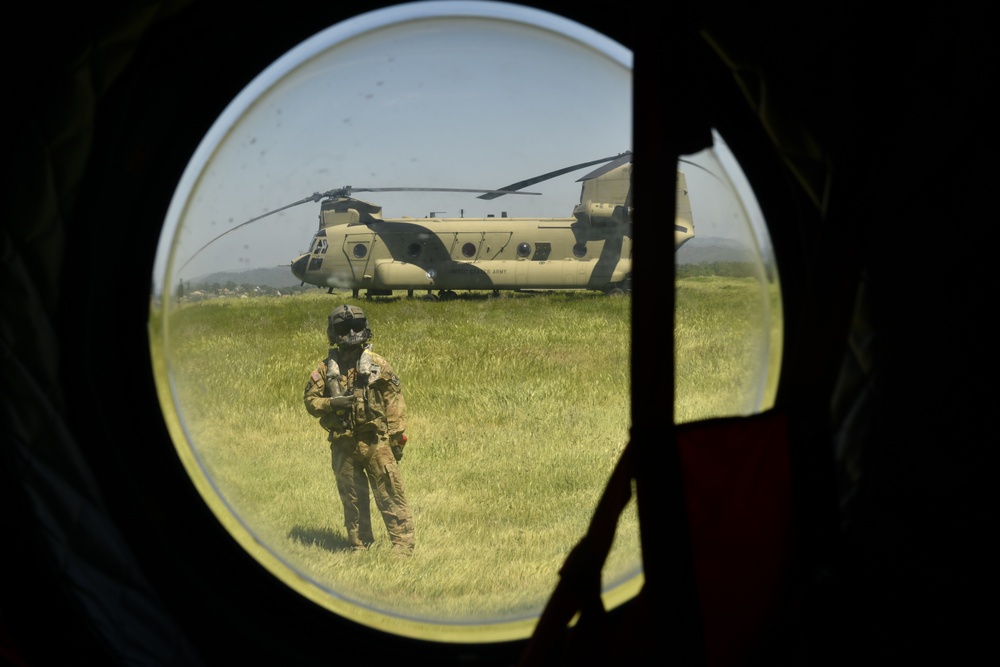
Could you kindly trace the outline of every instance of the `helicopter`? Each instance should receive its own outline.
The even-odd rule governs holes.
[[[596,290],[612,296],[631,291],[633,210],[631,202],[632,152],[627,152],[566,167],[493,190],[442,188],[356,188],[349,186],[312,195],[242,223],[225,234],[267,216],[304,203],[321,201],[318,228],[307,250],[289,263],[293,275],[303,283],[333,289],[350,289],[355,299],[365,289],[367,297],[390,296],[397,290],[405,290],[411,298],[416,290],[425,290],[431,299],[453,298],[458,290],[557,290]],[[601,165],[576,181],[582,183],[580,201],[568,217],[532,218],[489,217],[483,218],[383,218],[381,206],[351,196],[355,192],[434,191],[479,193],[479,199],[490,200],[507,195],[538,195],[522,188],[596,164]],[[675,251],[695,235],[693,220],[684,172],[676,171]]]
[[[454,296],[454,290],[494,290],[586,289],[619,295],[631,289],[632,220],[631,191],[632,153],[627,153],[562,169],[483,193],[478,197],[487,200],[518,192],[522,188],[602,161],[607,163],[577,180],[582,183],[580,203],[575,206],[571,217],[559,218],[462,218],[382,219],[380,206],[351,197],[351,192],[379,190],[345,188],[324,194],[319,217],[319,227],[309,249],[291,262],[292,273],[304,283],[332,288],[351,288],[355,297],[365,288],[369,296],[391,295],[394,290],[439,290],[439,297]],[[678,170],[675,250],[695,235],[684,173]]]

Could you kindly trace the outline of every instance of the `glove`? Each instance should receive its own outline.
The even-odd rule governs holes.
[[[403,457],[403,448],[409,439],[407,437],[403,432],[393,436],[390,446],[395,459],[398,463]]]
[[[346,395],[333,398],[330,399],[330,404],[333,409],[342,409],[349,408],[352,406],[354,399],[353,395]]]

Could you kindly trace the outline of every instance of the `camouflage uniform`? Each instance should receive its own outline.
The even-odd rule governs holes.
[[[370,344],[342,349],[331,348],[329,355],[311,374],[304,393],[305,408],[329,433],[333,468],[343,506],[348,539],[352,548],[362,550],[373,542],[368,491],[369,482],[395,551],[409,555],[414,547],[414,525],[393,448],[401,457],[402,436],[406,426],[406,409],[399,378],[384,357],[371,352]]]

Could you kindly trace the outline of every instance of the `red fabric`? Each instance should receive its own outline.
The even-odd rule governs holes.
[[[782,413],[768,413],[752,417],[709,421],[680,427],[677,434],[691,531],[693,556],[703,625],[707,662],[710,667],[739,665],[751,660],[782,611],[788,588],[792,538],[791,488],[787,420]]]

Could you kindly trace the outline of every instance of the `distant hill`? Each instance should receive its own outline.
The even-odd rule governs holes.
[[[709,237],[705,238],[695,237],[686,242],[676,253],[676,260],[678,264],[697,264],[719,262],[756,262],[756,257],[752,249],[734,240],[717,237]]]
[[[216,283],[223,285],[230,281],[240,285],[246,284],[258,286],[267,286],[278,289],[286,287],[298,286],[300,282],[292,273],[288,265],[272,267],[252,269],[236,272],[217,272],[193,279],[190,283],[210,285]]]

